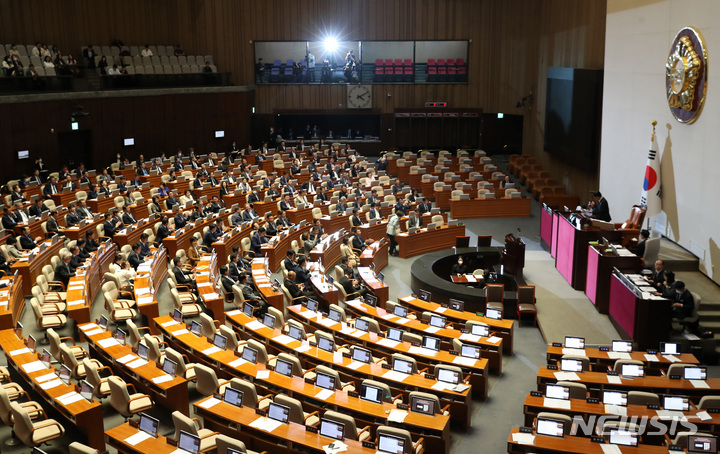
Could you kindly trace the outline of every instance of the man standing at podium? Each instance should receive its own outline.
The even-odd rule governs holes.
[[[597,191],[593,193],[593,200],[588,208],[592,208],[592,217],[606,222],[611,222],[611,217],[609,211],[609,206],[607,200],[602,196],[601,192]]]

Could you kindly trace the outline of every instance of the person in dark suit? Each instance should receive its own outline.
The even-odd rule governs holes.
[[[205,234],[203,238],[203,243],[208,250],[212,250],[212,244],[216,242],[220,236],[218,233],[217,224],[211,223],[208,230]]]
[[[149,238],[149,234],[145,233],[142,233],[140,239],[140,244],[141,248],[140,251],[140,255],[141,259],[143,259],[151,254],[150,247]]]
[[[93,214],[91,209],[87,206],[87,204],[86,200],[80,200],[77,207],[76,214],[77,215],[79,219],[91,219],[93,218]]]
[[[593,193],[593,200],[590,207],[588,207],[592,209],[592,217],[606,222],[611,222],[611,217],[609,211],[609,206],[607,200],[602,196],[601,192],[597,191]]]
[[[229,276],[234,282],[238,282],[239,275],[244,271],[241,267],[239,256],[237,253],[232,253],[229,258],[230,259],[227,266],[229,272]]]
[[[83,49],[83,56],[85,59],[87,63],[87,68],[94,69],[96,66],[95,61],[95,57],[97,54],[94,49],[92,45],[88,45],[87,48]]]
[[[464,262],[463,256],[459,256],[457,262],[453,265],[451,269],[451,274],[455,275],[466,274],[467,272],[467,266]]]
[[[664,263],[662,259],[658,259],[654,265],[654,269],[652,273],[650,278],[647,279],[649,283],[657,289],[662,285],[665,279],[665,275],[666,271],[664,267]]]
[[[28,211],[31,216],[35,216],[40,217],[44,211],[49,211],[48,207],[46,206],[41,198],[39,198],[35,200],[34,204],[29,207]]]
[[[70,263],[73,255],[69,252],[65,252],[60,263],[57,266],[54,271],[54,280],[57,281],[62,282],[66,289],[68,287],[69,279],[76,274],[71,270]]]
[[[417,209],[420,215],[431,212],[432,208],[431,204],[429,203],[425,197],[423,197],[421,202],[418,204]]]
[[[286,257],[283,261],[284,267],[286,271],[289,271],[295,268],[296,264],[296,263],[295,259],[296,255],[295,251],[292,249],[288,249],[286,253]]]
[[[348,269],[340,278],[338,281],[345,291],[348,296],[354,293],[360,294],[360,297],[364,297],[365,293],[367,293],[367,290],[361,286],[357,280],[352,278],[352,271]]]
[[[243,221],[243,216],[242,209],[238,206],[237,206],[234,213],[232,215],[230,219],[230,223],[234,226],[236,226],[240,225]]]
[[[257,194],[257,190],[253,189],[251,193],[248,195],[247,199],[247,203],[251,204],[253,203],[260,202],[260,197],[258,193]]]
[[[3,228],[7,230],[12,231],[17,223],[16,219],[7,208],[2,208],[2,224]]]
[[[46,223],[46,229],[47,233],[51,236],[54,234],[58,234],[62,232],[65,228],[58,225],[56,218],[57,212],[53,210],[47,218]]]
[[[161,220],[161,224],[157,231],[156,237],[156,241],[158,244],[162,244],[162,240],[170,235],[174,229],[171,230],[169,226],[169,220],[167,216],[162,216]]]
[[[366,240],[362,237],[360,229],[357,227],[353,227],[351,231],[353,233],[352,242],[352,247],[355,249],[364,250],[366,246],[374,243],[374,239],[368,239]]]
[[[177,257],[173,259],[173,267],[172,271],[178,284],[182,285],[186,285],[192,288],[197,293],[197,287],[194,275],[190,273],[191,274],[187,274],[182,268],[181,258]]]
[[[320,186],[319,191],[315,196],[314,200],[317,200],[321,202],[327,202],[328,200],[325,187]]]
[[[132,250],[128,256],[127,260],[133,268],[136,272],[138,267],[143,261],[140,255],[141,244],[138,242],[132,246]]]
[[[256,212],[251,208],[250,204],[246,204],[242,216],[243,221],[251,221],[256,218],[258,217]]]
[[[285,211],[289,210],[294,208],[292,204],[291,198],[290,194],[285,193],[284,198],[280,203],[280,210]]]
[[[354,227],[357,227],[363,225],[363,222],[359,215],[359,210],[356,208],[353,209],[353,214],[351,218],[351,222]]]
[[[174,218],[175,228],[176,229],[180,229],[184,227],[187,223],[187,219],[184,215],[182,209],[178,209],[177,213]]]
[[[54,176],[50,178],[50,180],[45,185],[43,189],[43,194],[44,192],[45,197],[49,199],[52,194],[56,194],[59,192],[56,178]]]
[[[262,245],[268,243],[268,239],[265,236],[265,229],[262,227],[260,227],[255,235],[251,239],[251,249],[255,254],[256,258],[261,256],[261,249]]]
[[[670,297],[672,304],[672,317],[675,319],[682,319],[692,315],[694,308],[694,299],[690,291],[687,290],[684,282],[679,280],[674,283],[675,294]]]
[[[292,270],[288,272],[287,278],[284,280],[283,284],[286,288],[290,294],[293,300],[300,298],[292,303],[308,301],[306,299],[314,297],[314,293],[312,291],[306,290],[304,286],[296,282],[297,277],[295,271]]]
[[[372,203],[370,206],[369,216],[370,220],[374,220],[373,221],[382,219],[382,212],[377,208],[376,204]]]
[[[69,264],[72,271],[75,272],[78,268],[82,268],[84,265],[84,261],[80,255],[80,249],[77,244],[72,247],[68,250],[71,254],[71,260]]]
[[[105,236],[113,238],[117,230],[119,230],[123,225],[121,220],[114,217],[113,213],[109,212],[104,215],[104,224],[103,222]]]
[[[22,230],[22,234],[20,237],[20,245],[22,249],[26,249],[30,250],[35,248],[37,245],[35,239],[31,235],[29,226],[25,226]]]
[[[294,280],[295,282],[303,285],[307,285],[310,280],[310,276],[306,268],[306,264],[307,260],[305,256],[298,256],[297,263],[293,269],[296,276]]]
[[[177,197],[177,190],[172,189],[174,190],[171,190],[170,194],[165,201],[165,205],[168,210],[172,210],[173,206],[179,203],[179,201]]]
[[[86,249],[87,244],[87,240],[85,238],[81,238],[77,240],[78,255],[79,258],[84,261],[85,260],[91,256],[90,252]]]
[[[646,242],[649,237],[650,233],[647,229],[642,229],[640,233],[640,241],[637,246],[635,252],[637,256],[642,258],[644,255]]]
[[[76,206],[75,204],[71,204],[69,208],[69,211],[65,218],[67,227],[71,227],[75,226],[79,224],[80,220],[76,212]]]
[[[226,265],[222,265],[219,270],[221,277],[220,281],[224,292],[229,294],[229,298],[231,301],[234,300],[234,293],[232,288],[235,282],[229,275],[229,267]]]
[[[85,250],[89,252],[93,252],[98,250],[97,249],[99,248],[99,243],[96,241],[95,236],[96,238],[96,233],[94,229],[86,231],[86,241]]]

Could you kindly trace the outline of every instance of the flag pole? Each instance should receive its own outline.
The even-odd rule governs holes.
[[[651,122],[652,127],[651,142],[652,143],[655,139],[655,130],[657,123],[656,119]],[[649,218],[647,218],[645,219],[646,223],[646,228],[649,232],[650,229]]]

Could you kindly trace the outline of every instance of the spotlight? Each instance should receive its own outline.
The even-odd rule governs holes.
[[[339,44],[336,38],[332,37],[329,37],[324,40],[323,45],[326,51],[331,53],[336,51],[339,45]]]

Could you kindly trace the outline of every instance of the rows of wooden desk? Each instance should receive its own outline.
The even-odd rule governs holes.
[[[504,198],[480,199],[449,199],[448,205],[450,210],[450,214],[453,219],[478,218],[503,217],[530,217],[531,198],[514,198],[502,197]]]
[[[406,258],[430,252],[454,247],[456,243],[456,236],[465,236],[465,225],[459,225],[449,226],[447,224],[433,230],[422,229],[412,234],[404,233],[398,233],[395,237],[399,247],[399,257]]]

